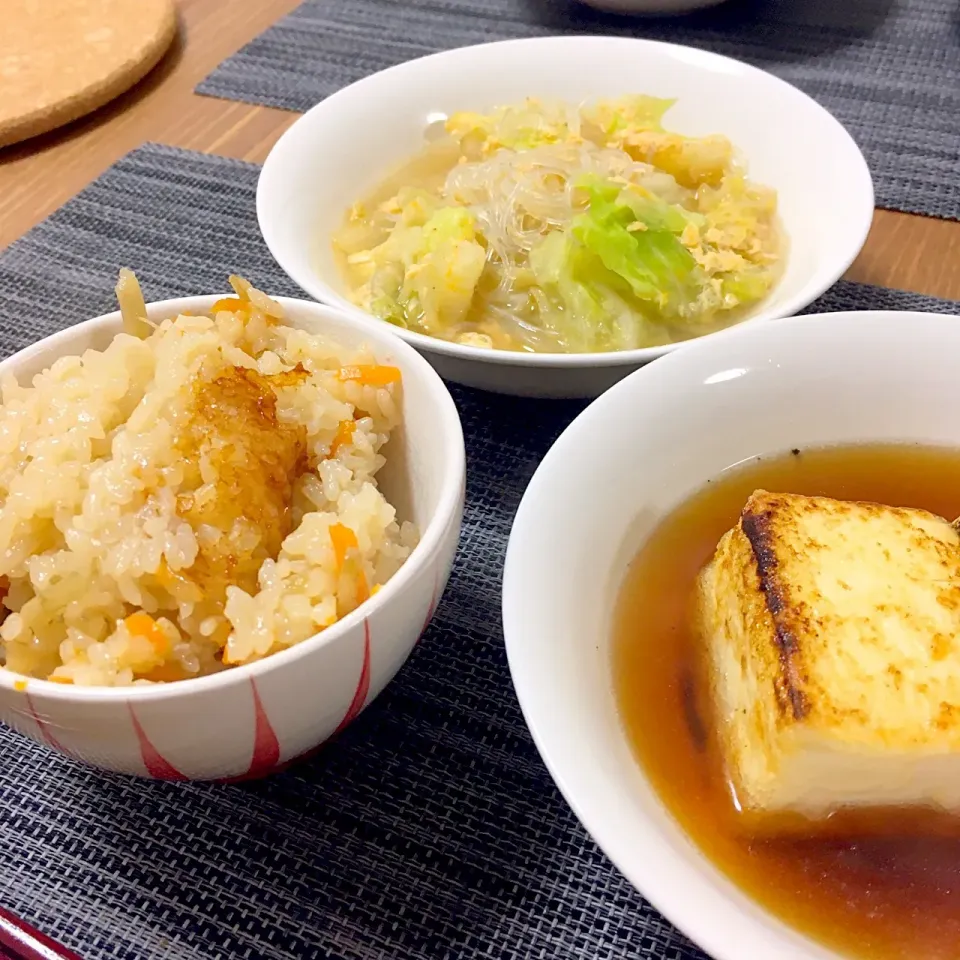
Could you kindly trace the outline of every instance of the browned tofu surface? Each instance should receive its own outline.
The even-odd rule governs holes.
[[[714,703],[723,758],[743,806],[758,810],[796,809],[814,815],[842,805],[928,804],[960,809],[960,538],[950,523],[925,511],[759,491],[750,496],[737,526],[724,536],[698,583],[698,622],[708,650]]]

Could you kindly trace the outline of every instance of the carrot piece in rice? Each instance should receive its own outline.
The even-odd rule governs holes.
[[[146,673],[141,675],[141,679],[147,680],[153,682],[174,682],[189,678],[191,675],[178,663],[166,663],[152,669]]]
[[[400,369],[394,366],[377,364],[359,364],[340,367],[338,376],[341,381],[355,381],[364,386],[381,387],[400,382],[402,375]]]
[[[349,550],[359,549],[358,541],[353,530],[340,523],[330,525],[329,531],[333,547],[336,564],[338,571],[342,570]]]
[[[209,313],[214,315],[222,311],[233,312],[249,312],[250,308],[250,303],[237,297],[225,297],[217,300],[211,307]]]
[[[338,449],[343,445],[351,442],[356,429],[356,424],[354,420],[345,420],[340,422],[336,433],[330,447],[330,457],[335,456]]]
[[[125,618],[124,623],[129,633],[133,636],[140,636],[150,641],[159,656],[166,657],[169,651],[169,644],[168,639],[155,620],[143,611],[138,611]]]

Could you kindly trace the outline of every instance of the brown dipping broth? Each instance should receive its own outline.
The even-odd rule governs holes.
[[[721,475],[667,517],[642,548],[627,572],[616,612],[613,643],[614,682],[618,704],[631,746],[665,806],[709,859],[757,902],[800,932],[851,957],[890,960],[957,960],[960,956],[960,819],[931,812],[892,809],[862,813],[850,811],[832,819],[827,828],[792,823],[789,836],[774,838],[757,833],[737,811],[711,729],[709,696],[705,682],[702,646],[690,625],[689,611],[695,577],[712,555],[720,536],[737,523],[743,504],[755,488],[922,508],[951,520],[960,514],[960,450],[906,445],[859,446],[806,450],[749,462]]]

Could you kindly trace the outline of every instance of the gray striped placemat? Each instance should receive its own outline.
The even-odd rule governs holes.
[[[509,960],[620,960],[627,957],[704,960],[614,869],[581,828],[549,779],[528,734],[510,683],[500,624],[501,571],[509,528],[524,488],[545,451],[583,404],[514,400],[456,388],[468,449],[468,497],[461,546],[450,585],[429,631],[399,676],[344,734],[313,758],[264,782],[238,786],[145,782],[92,772],[0,727],[0,903],[90,960],[168,960],[349,958],[355,960],[494,957]],[[238,271],[273,293],[299,293],[274,265],[259,236],[253,208],[257,166],[150,144],[135,151],[0,256],[0,355],[6,355],[57,329],[113,308],[112,285],[122,263],[137,270],[149,299],[223,290],[228,272]],[[818,310],[882,307],[958,311],[960,304],[842,282],[812,308]]]
[[[956,0],[732,0],[713,9],[685,17],[665,19],[629,19],[600,14],[574,0],[308,0],[222,64],[196,88],[199,93],[302,112],[346,84],[393,64],[443,49],[493,40],[582,32],[644,37],[701,47],[754,63],[799,86],[829,109],[846,125],[865,153],[874,176],[878,206],[949,219],[960,219],[960,17]]]

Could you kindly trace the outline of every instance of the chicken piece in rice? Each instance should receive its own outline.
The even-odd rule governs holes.
[[[104,350],[60,359],[29,386],[4,381],[0,413],[0,571],[5,618],[0,629],[0,657],[8,671],[80,685],[118,685],[179,680],[255,660],[308,638],[348,613],[391,577],[417,541],[413,525],[401,523],[377,486],[376,475],[385,462],[382,450],[399,421],[400,371],[321,337],[284,325],[280,306],[239,278],[231,278],[238,296],[219,301],[209,316],[183,315],[146,328],[139,289],[121,295],[126,330]]]

